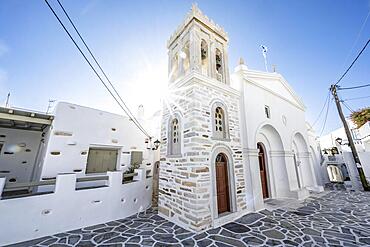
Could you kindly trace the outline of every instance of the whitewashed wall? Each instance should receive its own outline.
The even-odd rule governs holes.
[[[358,153],[359,155],[360,160],[363,167],[366,178],[369,183],[370,183],[370,151],[368,152],[362,152]]]
[[[350,147],[347,145],[342,145],[344,144],[348,144],[348,139],[344,129],[344,127],[342,127],[335,130],[324,136],[320,137],[320,143],[321,149],[336,147],[341,150],[349,152],[351,151]],[[365,151],[365,147],[363,141],[359,140],[360,139],[365,137],[366,133],[366,127],[358,129],[357,130],[355,126],[351,121],[347,121],[348,126],[351,130],[354,141],[355,146],[358,152],[363,152]],[[337,138],[341,138],[343,144],[340,146],[336,141]]]
[[[138,175],[133,179],[138,181],[127,184],[122,184],[122,172],[108,172],[109,179],[106,187],[92,189],[76,190],[76,174],[66,174],[57,176],[56,184],[54,193],[28,197],[0,200],[0,246],[20,242],[49,235],[93,225],[127,217],[149,207],[151,203],[152,185],[152,178],[146,178],[144,169],[137,169]],[[3,188],[4,178],[0,178],[0,193]]]
[[[308,136],[308,140],[309,150],[311,154],[311,156],[312,162],[316,177],[317,183],[320,187],[325,185],[326,178],[326,174],[322,172],[322,168],[321,159],[322,159],[321,154],[321,149],[318,137],[316,133],[310,124],[306,123]]]
[[[257,153],[257,142],[265,140],[264,145],[268,142],[276,147],[271,148],[267,146],[267,167],[270,192],[273,197],[296,197],[301,198],[309,195],[298,187],[297,176],[295,172],[292,149],[294,149],[293,142],[297,134],[302,136],[303,142],[299,147],[307,146],[306,150],[298,150],[300,158],[301,164],[299,173],[303,176],[303,187],[317,187],[316,179],[311,161],[309,157],[307,130],[305,119],[305,108],[303,104],[294,92],[280,75],[276,73],[268,73],[250,70],[245,65],[241,65],[236,68],[232,77],[234,80],[233,85],[239,89],[242,93],[241,114],[245,125],[241,127],[245,161],[249,171],[246,171],[246,181],[251,189],[248,201],[253,203],[256,210],[263,208],[263,200],[262,196]],[[265,112],[265,105],[270,108],[271,119],[267,118]],[[282,146],[278,143],[281,138]],[[285,169],[284,173],[281,169]]]
[[[369,121],[361,127],[359,129],[359,133],[363,143],[365,151],[368,152],[370,152],[370,121]]]
[[[356,164],[355,164],[352,153],[350,152],[343,151],[342,156],[343,156],[343,160],[347,167],[353,189],[356,190],[363,190],[362,184],[360,179]],[[369,174],[370,169],[366,166],[364,167],[363,167],[365,175],[365,176],[370,183],[370,172]],[[362,158],[360,154],[359,156],[361,161],[362,161]]]
[[[55,118],[50,133],[49,143],[46,151],[45,158],[41,175],[41,179],[53,177],[60,173],[76,173],[78,177],[85,175],[86,166],[89,147],[106,147],[119,149],[120,153],[117,166],[117,170],[124,170],[128,169],[130,160],[127,156],[127,152],[131,150],[136,150],[143,151],[143,162],[144,166],[151,163],[145,142],[145,137],[132,122],[127,117],[69,103],[61,102],[56,106],[54,114]],[[52,152],[60,152],[60,155],[52,155]],[[152,164],[145,168],[151,169]]]

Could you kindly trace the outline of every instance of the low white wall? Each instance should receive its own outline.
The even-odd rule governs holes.
[[[358,153],[365,175],[365,176],[368,182],[370,183],[370,152],[360,152]]]
[[[127,217],[139,211],[149,207],[151,203],[152,187],[152,178],[146,178],[144,169],[137,169],[138,175],[133,179],[137,182],[122,184],[122,171],[110,172],[106,173],[109,177],[108,186],[99,188],[82,190],[76,190],[76,174],[65,174],[57,176],[55,189],[54,193],[13,199],[0,200],[0,245],[4,245],[28,240],[93,225]],[[4,178],[0,178],[0,193],[3,187]]]

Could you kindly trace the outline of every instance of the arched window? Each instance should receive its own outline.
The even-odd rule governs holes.
[[[189,43],[187,43],[184,47],[181,52],[181,58],[183,61],[182,60],[184,74],[187,74],[189,70],[190,66],[190,56]]]
[[[208,46],[205,40],[202,40],[201,43],[201,70],[202,74],[207,76],[208,74]]]
[[[216,62],[216,79],[222,82],[223,80],[223,60],[221,51],[218,49],[216,49],[216,58],[215,56]]]
[[[180,155],[181,153],[181,128],[180,123],[178,118],[174,118],[170,120],[169,132],[168,143],[168,154],[171,155]]]
[[[171,68],[170,75],[171,81],[173,81],[177,79],[178,77],[178,67],[179,63],[178,58],[178,53],[175,53],[173,57],[172,56],[171,64]]]
[[[215,131],[221,134],[223,133],[225,129],[224,116],[223,109],[221,107],[217,107],[215,111]]]
[[[227,108],[225,104],[218,100],[216,100],[213,104],[211,101],[211,119],[213,139],[228,141],[230,140],[229,131],[228,115]]]

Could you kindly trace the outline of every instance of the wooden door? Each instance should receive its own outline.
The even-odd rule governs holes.
[[[224,157],[217,157],[216,162],[216,178],[217,196],[217,200],[218,212],[219,214],[230,211],[229,195],[228,176],[227,166],[227,162],[226,158],[221,154]]]
[[[261,182],[262,190],[263,194],[263,198],[269,198],[269,194],[267,180],[267,174],[265,158],[265,152],[264,148],[262,144],[258,143],[257,146],[258,150],[259,150],[258,154],[259,162],[259,166]]]

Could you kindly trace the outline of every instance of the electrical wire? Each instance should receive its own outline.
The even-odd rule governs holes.
[[[346,103],[347,102],[342,101],[341,101],[344,106],[352,113],[355,111]]]
[[[370,84],[364,84],[366,85],[362,85],[350,87],[341,88],[343,87],[338,87],[338,90],[345,90],[356,89],[360,88],[369,87],[370,85]]]
[[[323,125],[320,133],[320,137],[321,137],[325,128],[328,116],[330,105],[330,99],[331,99],[329,95],[329,100],[327,105],[326,112]]]
[[[361,35],[363,30],[366,25],[368,19],[370,15],[370,10],[369,10],[367,15],[364,20],[359,31],[353,44],[351,47],[350,51],[349,51],[343,64],[343,66],[345,65],[348,59],[357,43]]]
[[[59,0],[57,0],[58,3],[61,8],[69,21],[78,35],[81,40],[89,53],[95,62],[113,90],[121,101],[123,105],[124,105],[128,112],[131,116],[128,116],[138,123],[139,126],[140,124],[141,129],[145,131],[144,129],[138,120],[137,120],[123,100],[122,98],[107,75],[98,61],[87,44],[68,14],[64,7]]]
[[[345,76],[349,71],[358,59],[366,48],[370,42],[370,39],[369,39],[361,50],[351,64],[343,74],[338,80],[335,84],[336,85],[338,85],[340,82]]]
[[[330,91],[329,91],[324,103],[322,108],[318,116],[312,125],[312,127],[314,127],[316,123],[317,123],[321,116],[321,115],[323,112],[325,108],[326,104],[327,104],[330,97]]]
[[[361,97],[349,98],[342,101],[348,101],[357,100],[361,99],[370,98],[370,96],[363,96]]]
[[[57,19],[59,23],[72,41],[90,67],[101,82],[108,91],[109,93],[117,103],[120,107],[132,121],[141,131],[146,136],[150,139],[152,138],[138,122],[134,121],[130,115],[129,111],[125,109],[116,97],[112,92],[104,81],[86,56],[74,39],[61,20],[57,14],[47,0],[44,0],[47,5]],[[120,100],[121,98],[123,105],[124,103],[121,97]],[[128,107],[125,104],[126,108]]]
[[[127,110],[125,109],[116,97],[112,92],[104,81],[91,63],[86,56],[74,39],[61,20],[52,7],[47,0],[44,0],[47,5],[54,15],[67,34],[81,54],[90,67],[101,82],[120,107],[129,117],[131,120],[131,117]],[[133,122],[143,133],[145,135],[150,139],[151,139],[150,135],[140,126],[141,125],[134,121]]]

